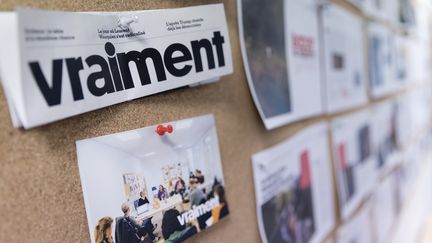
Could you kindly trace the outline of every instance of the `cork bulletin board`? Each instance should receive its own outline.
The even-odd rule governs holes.
[[[134,129],[156,124],[212,113],[215,117],[220,146],[228,200],[230,204],[230,215],[215,227],[191,238],[188,242],[261,242],[258,230],[251,160],[252,154],[278,143],[291,136],[305,127],[319,121],[328,121],[334,116],[324,116],[307,119],[269,131],[265,129],[251,97],[244,71],[239,41],[236,1],[232,0],[215,1],[211,0],[123,0],[119,1],[107,0],[86,1],[82,0],[69,1],[49,0],[0,0],[0,10],[9,11],[19,6],[71,11],[118,11],[173,8],[223,2],[227,17],[234,69],[234,73],[224,77],[218,82],[192,88],[183,88],[174,90],[97,110],[47,125],[27,130],[13,128],[11,124],[4,91],[0,91],[0,212],[2,218],[0,225],[0,242],[89,242],[89,235],[76,155],[75,141]],[[352,11],[356,11],[352,6],[341,1],[337,1]]]

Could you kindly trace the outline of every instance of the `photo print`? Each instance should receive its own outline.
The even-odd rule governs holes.
[[[271,4],[257,0],[238,0],[238,10],[241,47],[246,74],[251,93],[258,111],[267,129],[272,129],[294,121],[316,115],[322,112],[321,98],[319,57],[317,7],[316,2],[312,0],[276,0]]]
[[[325,88],[324,86],[326,105],[325,110],[329,113],[339,112],[343,110],[366,104],[368,100],[366,88],[366,79],[365,52],[363,38],[363,22],[361,18],[347,11],[335,4],[330,4],[323,7],[321,11],[323,30],[324,70]]]
[[[334,156],[335,170],[341,216],[343,219],[347,219],[358,207],[365,195],[371,191],[374,184],[377,179],[377,161],[374,149],[372,145],[372,125],[370,120],[371,112],[367,109],[335,119],[332,123],[332,143]]]
[[[100,242],[100,239],[112,239],[116,242],[181,242],[195,234],[215,224],[229,214],[228,203],[225,196],[225,187],[221,164],[220,154],[214,118],[211,114],[164,124],[93,138],[77,141],[78,162],[91,239],[91,242]],[[101,223],[107,230],[101,232]]]
[[[332,175],[331,164],[328,152],[328,126],[324,122],[308,128],[279,144],[256,154],[252,157],[255,189],[256,194],[258,223],[262,241],[266,243],[277,243],[294,242],[292,243],[321,242],[328,235],[335,223],[335,212],[333,198]]]

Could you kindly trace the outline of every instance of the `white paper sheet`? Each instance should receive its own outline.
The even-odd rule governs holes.
[[[281,143],[256,154],[252,157],[258,221],[261,238],[264,243],[277,242],[322,242],[335,224],[334,195],[333,191],[331,165],[328,149],[328,126],[324,122],[309,127]]]
[[[240,40],[245,70],[250,90],[259,113],[267,129],[272,129],[297,120],[313,116],[322,113],[321,87],[319,57],[317,6],[316,0],[308,0],[301,1],[293,0],[277,0],[268,5],[268,2],[256,0],[238,0],[238,15],[240,35]]]
[[[81,13],[61,12],[27,9],[17,9],[17,22],[15,26],[12,22],[2,23],[0,27],[3,32],[8,26],[17,32],[16,40],[11,33],[7,44],[11,47],[9,55],[1,58],[10,58],[8,63],[3,62],[2,73],[6,87],[10,86],[11,96],[19,118],[25,128],[29,128],[118,103],[152,94],[217,78],[232,72],[231,50],[223,4],[215,4],[187,8],[111,13]],[[118,24],[122,22],[131,22],[126,26]],[[9,64],[11,68],[4,67]]]
[[[370,92],[372,97],[377,98],[388,95],[402,88],[404,86],[397,77],[396,60],[396,53],[395,40],[392,32],[383,25],[372,22],[371,21],[368,25],[369,58],[368,62],[369,66],[369,75],[370,73],[369,82]]]
[[[364,28],[362,19],[335,4],[331,4],[324,7],[321,13],[323,29],[324,63],[325,90],[326,112],[331,113],[366,104],[368,100],[366,88],[367,77],[363,33]]]
[[[364,208],[359,212],[351,219],[343,224],[339,229],[337,233],[337,243],[370,243],[374,242],[373,239],[373,235],[371,225],[371,219],[370,215],[371,211],[370,204],[366,204]]]
[[[372,130],[370,118],[372,114],[368,109],[346,115],[333,120],[332,125],[332,148],[334,152],[334,165],[336,177],[336,181],[338,189],[340,210],[342,219],[347,219],[358,207],[366,194],[370,193],[376,181],[378,175],[377,166],[377,161],[372,142]]]
[[[395,157],[397,157],[398,141],[398,123],[398,104],[393,100],[389,100],[378,103],[371,107],[371,111],[372,117],[371,121],[372,127],[372,146],[374,149],[377,156],[377,168],[383,172],[387,171],[393,167],[395,162]]]
[[[378,243],[384,243],[389,236],[391,228],[394,223],[395,218],[396,214],[395,202],[393,187],[393,180],[388,176],[385,180],[378,184],[375,190],[372,200],[372,216],[374,228],[375,229],[376,241]]]

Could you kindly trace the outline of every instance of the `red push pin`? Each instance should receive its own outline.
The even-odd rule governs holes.
[[[160,135],[161,136],[165,135],[166,132],[171,133],[173,132],[173,128],[172,125],[167,125],[166,127],[162,125],[158,125],[156,129],[156,133]]]

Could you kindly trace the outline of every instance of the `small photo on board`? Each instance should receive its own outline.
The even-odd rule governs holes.
[[[77,141],[78,162],[91,239],[93,243],[108,242],[124,243],[159,242],[181,242],[215,224],[229,214],[228,203],[225,194],[225,187],[221,164],[221,160],[214,118],[212,115],[207,115],[110,135]]]
[[[327,132],[327,124],[321,123],[310,127],[291,138],[279,144],[254,155],[252,159],[253,163],[254,180],[257,204],[257,214],[261,238],[264,243],[277,243],[294,242],[292,243],[320,242],[326,237],[333,227],[335,222],[333,196],[331,164],[328,153]]]
[[[245,70],[251,93],[258,111],[267,129],[272,129],[298,120],[322,113],[319,58],[317,6],[314,0],[299,1],[295,0],[276,0],[271,3],[257,0],[238,0],[238,9],[240,36],[240,40]]]

